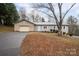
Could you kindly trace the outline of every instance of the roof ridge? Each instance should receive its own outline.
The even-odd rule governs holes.
[[[15,23],[18,23],[22,21],[26,21],[31,23],[34,24],[36,24],[32,22],[24,19],[18,21]]]

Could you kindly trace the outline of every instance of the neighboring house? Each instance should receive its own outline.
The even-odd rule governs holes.
[[[20,21],[16,23],[15,23],[14,27],[14,31],[28,31],[26,32],[33,31],[45,31],[58,30],[57,25],[49,22],[40,22],[38,23],[34,22],[36,23],[32,22],[26,20],[22,20]],[[63,24],[62,27],[62,32],[64,32],[68,33],[68,25],[67,24]]]

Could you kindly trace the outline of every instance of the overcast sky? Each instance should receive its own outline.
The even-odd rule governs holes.
[[[68,13],[65,19],[66,22],[67,17],[71,15],[77,17],[79,20],[79,4],[77,3]],[[28,3],[19,3],[15,4],[17,8],[18,11],[21,7],[23,7],[27,10],[25,11],[29,13],[32,9],[30,4]],[[64,14],[65,12],[72,4],[73,3],[65,3],[64,5],[63,3],[63,7],[62,10]],[[58,10],[57,6],[55,6],[55,10],[56,14],[58,14]],[[46,15],[42,15],[45,16],[46,17]],[[45,19],[46,19],[47,18],[45,18]]]

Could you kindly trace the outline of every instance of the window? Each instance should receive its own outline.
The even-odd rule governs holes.
[[[48,28],[46,27],[48,26],[44,26],[44,29]]]
[[[53,32],[53,29],[50,29],[50,32]]]
[[[55,30],[55,25],[54,28]]]
[[[65,26],[62,28],[65,29]]]

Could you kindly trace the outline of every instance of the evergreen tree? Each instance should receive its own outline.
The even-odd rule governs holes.
[[[0,6],[0,24],[11,26],[19,19],[18,11],[17,13],[16,6],[12,3],[1,3]],[[2,22],[3,20],[3,24]]]

